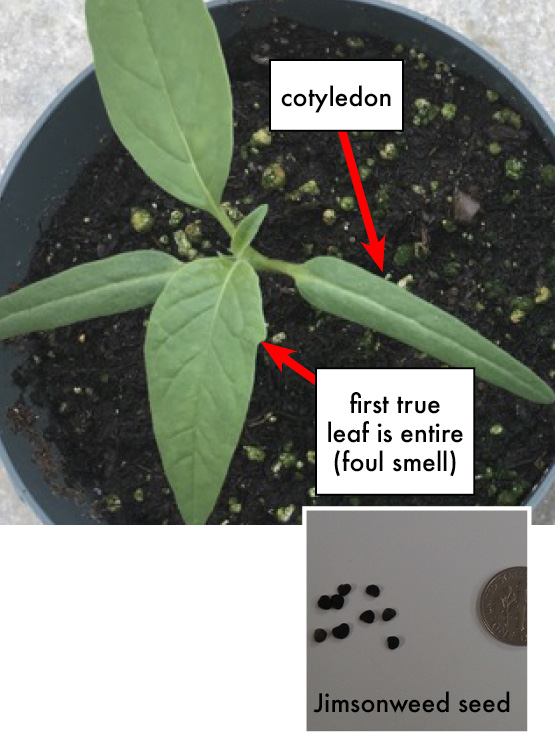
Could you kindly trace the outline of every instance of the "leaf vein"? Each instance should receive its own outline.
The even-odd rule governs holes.
[[[190,165],[196,173],[199,182],[206,195],[208,208],[213,213],[218,213],[218,205],[214,200],[200,172],[197,167],[187,138],[185,135],[180,123],[172,96],[170,93],[167,79],[162,65],[161,65],[155,50],[155,46],[150,31],[149,25],[146,21],[142,0],[136,0],[138,10],[153,57],[163,83],[163,90],[168,102],[174,124],[177,130],[190,161]]]

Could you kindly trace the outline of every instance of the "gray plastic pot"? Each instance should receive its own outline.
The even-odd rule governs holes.
[[[34,126],[13,158],[0,183],[0,294],[5,294],[10,284],[19,283],[26,273],[31,255],[39,234],[62,201],[84,163],[98,151],[102,139],[111,129],[99,93],[93,69],[89,68],[74,80],[56,99]],[[248,0],[242,4],[234,0],[218,0],[209,6],[223,41],[245,28],[252,29],[265,25],[276,15],[285,16],[302,23],[330,30],[371,33],[422,49],[434,57],[441,57],[500,93],[524,116],[532,122],[555,158],[555,125],[541,105],[507,69],[475,44],[444,26],[417,13],[373,0]],[[27,439],[14,433],[7,418],[7,411],[18,398],[18,391],[11,379],[12,372],[20,359],[13,348],[0,344],[0,457],[17,492],[33,509],[45,524],[94,524],[86,502],[81,504],[56,495],[34,459],[37,451]],[[537,506],[555,484],[554,466],[524,504]]]

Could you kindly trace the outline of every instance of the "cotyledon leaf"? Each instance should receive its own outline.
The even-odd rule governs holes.
[[[475,367],[478,376],[519,396],[538,403],[551,403],[555,401],[555,395],[546,383],[513,357],[449,314],[389,282],[347,262],[331,257],[317,257],[295,268],[294,277],[300,294],[316,308],[369,327],[414,347],[444,362],[459,367]]]
[[[185,522],[189,524],[203,524],[214,507],[242,430],[252,391],[257,347],[266,334],[258,276],[247,262],[220,257],[199,260],[188,265],[170,281],[153,308],[147,331],[145,353],[149,396],[154,430],[165,471]]]
[[[216,214],[229,173],[233,144],[232,101],[228,76],[216,29],[202,0],[86,0],[86,11],[88,31],[93,50],[96,73],[110,120],[121,141],[149,177],[172,195],[192,205]]]
[[[168,254],[152,250],[138,250],[73,267],[59,274],[22,288],[0,299],[0,339],[6,339],[27,332],[47,330],[98,317],[120,313],[154,303],[169,279],[175,272],[184,267],[183,263]]]

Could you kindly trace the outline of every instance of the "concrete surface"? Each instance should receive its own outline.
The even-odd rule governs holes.
[[[56,94],[91,61],[84,23],[84,0],[0,0],[0,172],[33,122]],[[555,118],[555,76],[553,72],[554,51],[550,40],[555,37],[555,8],[550,0],[469,0],[464,4],[457,0],[407,0],[398,3],[440,20],[478,42],[502,61],[526,83]],[[38,523],[31,511],[18,501],[0,465],[0,524],[29,524]],[[552,497],[535,516],[536,523],[548,524],[555,523],[555,490]]]
[[[86,36],[84,17],[84,0],[0,0],[0,174],[4,171],[9,159],[30,127],[56,94],[64,88],[92,59]],[[13,490],[0,463],[0,524],[39,524],[33,512],[21,502]]]

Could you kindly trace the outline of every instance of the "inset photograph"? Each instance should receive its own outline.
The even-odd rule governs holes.
[[[422,508],[374,510],[310,510],[307,514],[307,730],[312,731],[475,731],[527,730],[527,541],[528,512],[512,509],[460,509],[442,510]]]

